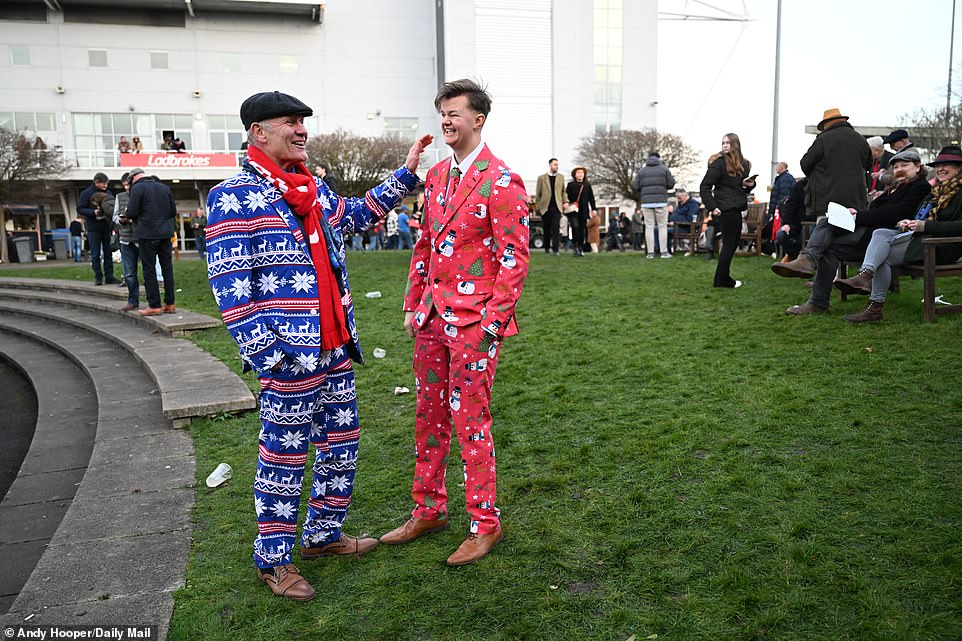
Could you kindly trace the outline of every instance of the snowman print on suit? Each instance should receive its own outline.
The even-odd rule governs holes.
[[[517,264],[515,257],[515,251],[513,243],[507,243],[503,254],[501,260],[502,265],[507,269],[513,269]]]
[[[446,238],[438,247],[438,252],[445,257],[452,257],[454,250],[454,242],[456,238],[456,234],[454,230],[449,230]]]
[[[457,291],[462,294],[469,295],[473,294],[475,291],[475,285],[473,281],[463,281],[458,283],[457,287]]]
[[[459,317],[455,314],[450,306],[446,306],[444,311],[441,315],[442,320],[446,321],[448,323],[453,323],[459,320]]]

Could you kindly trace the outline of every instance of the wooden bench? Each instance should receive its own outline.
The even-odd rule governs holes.
[[[760,256],[762,252],[762,231],[765,225],[767,216],[768,203],[750,203],[748,207],[747,213],[743,221],[748,229],[740,234],[740,241],[747,241],[748,243],[744,251],[736,251],[736,253],[746,253]]]
[[[705,251],[697,248],[697,242],[705,216],[705,209],[703,205],[698,210],[696,222],[692,223],[679,223],[689,228],[686,230],[679,230],[678,223],[670,222],[669,226],[673,231],[671,236],[672,252],[678,251],[681,241],[687,241],[688,245],[686,250],[693,254],[699,251]]]
[[[923,264],[902,265],[892,269],[891,291],[900,292],[899,276],[906,276],[923,279],[923,314],[925,322],[934,322],[937,315],[962,312],[962,304],[941,305],[936,303],[936,291],[935,284],[937,278],[949,276],[962,276],[962,262],[942,265],[936,264],[936,249],[939,245],[956,244],[962,244],[962,237],[925,237],[921,240],[923,252]],[[839,278],[848,278],[848,264],[839,262]],[[848,295],[842,294],[841,299],[846,300]]]

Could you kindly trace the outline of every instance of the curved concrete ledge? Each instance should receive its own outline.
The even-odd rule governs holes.
[[[220,361],[188,341],[150,332],[138,324],[128,322],[119,315],[110,316],[95,310],[61,306],[49,301],[38,302],[3,298],[0,302],[0,323],[6,318],[44,318],[81,329],[111,341],[122,347],[143,365],[153,378],[160,393],[163,414],[181,427],[193,417],[253,409],[257,406],[254,396],[242,379],[232,372]],[[13,326],[29,330],[31,324],[11,321]]]
[[[19,301],[55,305],[59,307],[70,307],[89,310],[104,314],[111,314],[128,322],[142,325],[170,336],[179,336],[191,332],[221,326],[221,321],[202,314],[179,309],[176,313],[151,316],[145,316],[120,310],[126,299],[117,300],[114,296],[101,294],[102,287],[90,287],[94,292],[74,291],[74,287],[64,291],[47,288],[33,289],[21,283],[12,288],[0,283],[0,300],[11,302]],[[20,279],[27,281],[32,279]]]
[[[192,508],[195,471],[191,438],[185,432],[172,430],[170,420],[164,416],[154,381],[124,347],[85,329],[48,318],[20,316],[0,311],[0,345],[30,371],[46,409],[51,402],[60,410],[47,412],[58,439],[80,418],[68,408],[58,408],[63,399],[49,388],[58,383],[91,390],[96,399],[96,431],[85,472],[79,467],[68,471],[82,476],[72,501],[35,568],[7,614],[0,616],[0,624],[22,623],[29,615],[31,623],[100,625],[123,623],[159,626],[160,637],[164,639],[173,605],[172,591],[182,586],[190,542],[189,517]],[[39,473],[19,475],[3,503],[23,510],[41,503],[39,499],[61,493],[51,487],[52,476]],[[59,380],[42,356],[52,350],[81,367],[87,383]],[[45,456],[58,445],[35,435],[34,447]],[[29,524],[21,536],[31,537]],[[61,360],[59,374],[67,371]]]
[[[37,396],[37,412],[35,428],[17,475],[0,504],[0,564],[5,570],[0,574],[0,614],[8,611],[41,557],[71,503],[88,465],[95,438],[98,411],[96,394],[86,371],[71,358],[52,346],[0,329],[0,354],[14,362]],[[42,392],[55,380],[63,391],[56,395]]]

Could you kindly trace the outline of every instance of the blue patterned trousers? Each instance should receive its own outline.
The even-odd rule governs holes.
[[[259,568],[267,568],[290,563],[294,546],[303,477],[305,472],[309,443],[314,443],[316,451],[311,492],[300,544],[306,547],[319,546],[338,540],[351,501],[357,460],[359,431],[354,374],[350,359],[343,348],[324,353],[316,371],[309,374],[288,369],[261,379],[260,412],[262,427],[259,439],[259,454],[254,486],[254,494],[258,533],[254,546],[254,561]]]

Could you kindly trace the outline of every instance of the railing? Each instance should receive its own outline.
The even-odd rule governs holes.
[[[230,151],[214,150],[200,151],[196,150],[180,152],[161,150],[146,150],[137,154],[122,152],[115,150],[97,150],[57,149],[70,166],[77,168],[89,169],[94,168],[116,168],[150,164],[145,160],[132,164],[121,160],[125,157],[131,159],[136,156],[181,158],[188,159],[232,156],[233,160],[228,163],[220,163],[216,165],[189,163],[165,165],[174,167],[181,166],[196,167],[219,166],[239,166],[246,152],[240,151]]]

